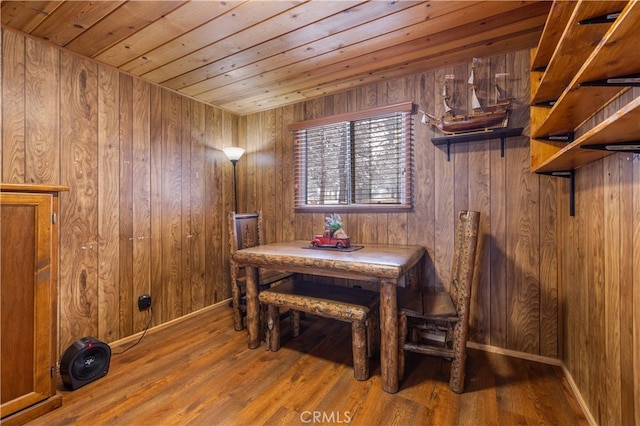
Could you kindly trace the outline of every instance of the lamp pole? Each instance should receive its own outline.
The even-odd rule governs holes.
[[[234,212],[238,212],[237,188],[237,180],[236,169],[236,165],[238,161],[237,159],[233,160],[230,160],[233,166],[233,181],[234,201]]]

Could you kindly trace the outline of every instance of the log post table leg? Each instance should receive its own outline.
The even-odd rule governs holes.
[[[246,320],[248,333],[248,348],[252,349],[260,347],[259,318],[260,314],[259,312],[258,287],[258,269],[255,267],[246,266],[246,292],[247,314]]]
[[[380,284],[380,320],[381,334],[380,339],[381,349],[380,360],[381,366],[382,386],[385,391],[389,393],[396,393],[399,388],[398,351],[398,326],[397,293],[396,295],[397,282],[393,280],[383,279]]]

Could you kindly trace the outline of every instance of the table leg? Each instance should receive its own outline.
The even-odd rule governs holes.
[[[252,349],[260,347],[259,322],[259,311],[260,307],[258,297],[258,268],[246,266],[246,294],[247,314],[246,319],[248,334],[248,348]]]
[[[397,294],[396,290],[397,286],[397,282],[393,280],[382,280],[380,286],[380,298],[381,356],[381,366],[382,386],[385,391],[389,393],[397,393],[399,386],[398,363],[398,329]]]

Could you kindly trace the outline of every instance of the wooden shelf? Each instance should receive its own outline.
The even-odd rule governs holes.
[[[586,150],[580,147],[589,144],[632,141],[638,138],[638,124],[640,120],[636,98],[577,140],[570,143],[554,141],[554,137],[575,133],[585,122],[630,88],[610,85],[587,86],[583,83],[618,77],[640,74],[640,34],[636,28],[640,18],[640,2],[601,1],[597,2],[583,1],[576,3],[571,15],[567,20],[568,10],[571,2],[556,1],[551,10],[546,26],[551,28],[564,27],[561,41],[555,41],[559,30],[545,30],[537,50],[532,51],[531,63],[534,68],[531,73],[532,102],[531,109],[531,169],[540,173],[571,170],[611,154],[611,151]],[[612,22],[578,25],[583,20],[604,16],[611,15],[616,19]],[[553,101],[550,106],[540,106],[535,103]],[[549,57],[549,63],[545,69],[541,64]]]
[[[494,139],[504,137],[520,136],[524,128],[504,128],[502,129],[495,129],[451,135],[444,136],[440,137],[432,138],[432,143],[435,145],[441,145],[449,143],[456,143]]]
[[[442,136],[443,137],[436,137],[431,139],[433,144],[437,146],[442,145],[447,145],[447,162],[450,158],[450,144],[485,140],[501,138],[501,157],[504,157],[504,142],[507,137],[519,136],[522,134],[523,128],[502,128],[500,129],[491,129],[474,132]]]
[[[556,171],[564,171],[576,169],[580,166],[616,153],[616,151],[607,151],[586,149],[582,147],[587,145],[604,144],[636,141],[640,139],[640,97],[637,97],[624,107],[573,142],[567,145],[533,171],[540,173],[546,173]],[[635,133],[628,129],[636,129]]]
[[[640,41],[640,35],[637,30],[637,24],[640,20],[640,2],[629,2],[618,18],[611,26],[549,112],[546,118],[537,129],[532,129],[532,137],[537,138],[574,131],[579,125],[621,93],[625,88],[606,86],[588,87],[580,86],[580,83],[632,74],[640,72],[640,50],[637,45]]]
[[[541,43],[546,43],[539,47],[532,62],[532,70],[538,70],[544,68],[536,93],[532,94],[531,104],[535,105],[542,102],[557,101],[586,60],[593,48],[602,38],[612,24],[582,25],[577,24],[582,20],[622,10],[627,2],[623,1],[599,2],[590,1],[578,3],[573,1],[567,2],[555,2],[549,18],[554,20],[544,27],[546,33],[548,25],[556,32],[561,32],[561,40],[555,40],[555,45],[549,45],[544,36],[555,37],[557,34],[542,34]],[[548,61],[545,66],[542,61],[549,56],[548,48],[554,49]]]
[[[560,1],[553,3],[547,18],[547,23],[544,28],[539,44],[536,50],[535,55],[531,62],[531,70],[546,70],[551,62],[551,59],[558,45],[561,43],[563,34],[567,24],[572,15],[575,8],[576,2],[569,1],[567,2]]]

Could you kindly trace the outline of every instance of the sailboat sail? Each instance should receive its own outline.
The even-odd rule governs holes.
[[[444,106],[445,114],[449,113],[453,110],[452,109],[448,104],[446,100],[443,100]]]
[[[443,91],[442,92],[445,114],[450,114],[452,110],[452,109],[449,104],[448,87],[446,83],[443,87]]]
[[[481,105],[476,93],[475,86],[472,90],[472,108],[474,111],[483,109],[482,108]]]
[[[481,111],[482,109],[481,105],[476,93],[475,76],[475,67],[472,67],[468,82],[472,87],[471,99],[472,105],[472,110],[475,111]]]

